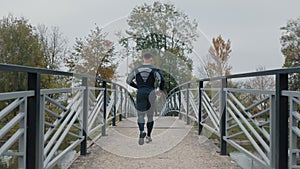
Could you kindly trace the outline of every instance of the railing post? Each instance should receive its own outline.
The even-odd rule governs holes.
[[[275,139],[276,133],[275,129],[276,121],[275,115],[276,107],[276,100],[275,95],[271,95],[270,102],[270,152],[269,156],[270,160],[270,167],[273,169],[275,168],[276,162],[276,150],[275,152],[276,146],[276,137]]]
[[[178,97],[179,101],[179,119],[182,120],[182,114],[181,113],[182,105],[181,102],[182,104],[181,99],[181,93],[182,95],[181,90],[183,88],[179,87]]]
[[[120,100],[121,98],[120,103],[120,110],[119,121],[122,121],[123,107],[123,88],[122,87],[118,87],[120,88]]]
[[[178,108],[178,106],[176,100],[176,90],[174,90],[173,98],[174,104],[174,108],[172,109],[177,110]],[[173,111],[172,116],[174,116],[174,112]]]
[[[125,111],[124,109],[125,113],[125,118],[129,117],[128,116],[128,112],[127,114],[128,110],[128,104],[129,106],[128,101],[128,97],[126,89],[124,93],[125,103],[124,107]]]
[[[24,139],[28,138],[25,136],[27,135],[26,132],[27,125],[26,127],[27,121],[26,123],[27,115],[27,97],[24,102],[20,105],[19,110],[20,113],[24,113],[24,118],[19,122],[20,128],[20,129],[24,129],[24,134],[20,137],[19,142],[19,152],[26,152],[26,140]],[[26,166],[26,154],[23,154],[23,156],[19,156],[18,161],[18,168],[25,168]]]
[[[87,122],[88,116],[89,96],[88,81],[87,77],[83,77],[82,80],[82,86],[86,88],[84,89],[83,94],[83,109],[82,114],[83,112],[82,127],[82,135],[84,138],[82,142],[81,141],[81,145],[80,154],[82,155],[86,155],[87,151]]]
[[[172,106],[171,101],[172,103],[172,97],[169,97],[168,100],[167,108],[168,112],[167,110],[168,113],[165,115],[169,115],[171,113],[169,113],[171,109],[172,111]]]
[[[288,137],[288,129],[289,131],[288,124],[288,97],[282,95],[282,91],[284,90],[288,90],[288,74],[282,74],[278,73],[280,74],[276,74],[276,83],[275,100],[276,104],[275,115],[275,124],[276,125],[271,128],[275,131],[271,132],[276,135],[271,137],[271,138],[275,138],[275,152],[274,150],[275,156],[275,168],[278,169],[284,169],[288,168],[288,144],[289,146]]]
[[[171,109],[170,102],[171,102],[171,98],[169,97],[167,101],[167,108],[168,112],[167,110],[168,113]]]
[[[226,136],[226,93],[223,89],[227,87],[227,78],[222,78],[221,82],[220,95],[220,111],[221,115],[220,124],[220,154],[222,155],[226,155],[227,153],[227,144],[223,137]]]
[[[26,147],[27,151],[26,152],[26,168],[31,169],[40,169],[44,167],[43,164],[44,159],[43,150],[44,146],[43,142],[44,130],[44,119],[43,112],[40,112],[40,74],[38,73],[28,73],[28,80],[27,82],[28,90],[34,90],[35,94],[34,96],[28,98],[27,107],[27,128]]]
[[[116,94],[117,90],[116,92],[116,84],[113,84],[114,99],[113,108],[113,113],[112,126],[116,126],[116,98],[117,100]]]
[[[189,95],[190,83],[187,84],[187,88],[186,93],[187,91],[186,96],[187,98],[186,101],[187,106],[186,104],[187,109],[186,112],[187,110],[186,114],[187,118],[186,116],[187,120],[187,125],[191,124],[190,123],[189,112]]]
[[[292,166],[296,166],[297,165],[298,157],[297,157],[299,154],[292,150],[298,149],[298,135],[291,129],[296,126],[298,127],[299,125],[298,119],[292,114],[295,112],[297,112],[298,108],[298,106],[296,102],[294,104],[293,96],[289,96],[289,130],[290,128],[289,137],[290,146],[289,157],[289,168],[292,168]]]
[[[201,89],[203,88],[203,81],[199,81],[198,91],[199,99],[198,115],[198,135],[200,135],[202,131],[203,127],[201,123],[202,119],[202,93]]]
[[[103,106],[103,121],[102,132],[102,136],[106,136],[106,115],[107,111],[106,113],[107,109],[106,111],[107,107],[107,85],[106,81],[101,82],[103,83],[102,86],[104,88],[104,92],[103,103],[104,101]]]

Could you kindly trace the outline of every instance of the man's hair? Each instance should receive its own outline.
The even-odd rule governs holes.
[[[144,52],[142,53],[143,59],[148,60],[152,58],[154,56],[149,52]]]

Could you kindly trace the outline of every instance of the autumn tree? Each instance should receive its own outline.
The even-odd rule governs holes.
[[[71,56],[67,59],[67,63],[70,70],[73,71],[84,74],[88,74],[92,76],[104,79],[112,80],[116,77],[117,59],[115,56],[114,49],[115,49],[114,45],[111,41],[106,38],[107,34],[102,32],[102,28],[101,30],[98,26],[93,30],[91,30],[90,34],[86,37],[82,39],[77,37],[74,49]]]
[[[151,50],[156,49],[158,58],[158,62],[154,62],[154,65],[160,68],[165,68],[166,65],[171,66],[173,70],[170,71],[171,68],[164,69],[164,74],[166,83],[167,91],[170,91],[171,87],[167,85],[171,82],[170,73],[173,76],[179,76],[172,78],[182,82],[191,80],[192,76],[192,61],[188,56],[188,54],[192,53],[193,47],[193,42],[198,38],[197,29],[198,25],[195,20],[191,20],[186,14],[176,9],[174,5],[160,2],[155,2],[151,5],[143,4],[134,8],[131,12],[127,21],[129,27],[126,31],[126,35],[120,38],[120,42],[123,47],[127,49],[129,57],[133,57],[133,67],[137,66],[141,61],[141,51],[146,49]]]
[[[288,21],[286,26],[281,27],[282,33],[280,40],[281,46],[282,44],[281,50],[285,58],[285,63],[284,61],[283,67],[296,67],[300,66],[300,18],[296,18],[298,19]],[[289,77],[289,89],[292,90],[300,90],[300,75],[299,73],[297,74],[291,74]]]
[[[229,65],[228,61],[230,57],[231,49],[231,41],[229,40],[228,39],[226,43],[223,39],[220,34],[217,38],[213,38],[212,41],[212,45],[209,49],[209,53],[207,58],[207,62],[204,67],[206,73],[208,77],[225,76],[230,75],[230,72],[232,67]]]

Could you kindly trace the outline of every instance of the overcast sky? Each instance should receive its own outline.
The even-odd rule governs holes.
[[[279,41],[281,34],[280,27],[285,25],[289,19],[294,19],[300,16],[300,0],[251,0],[246,1],[240,0],[170,0],[168,1],[160,1],[174,3],[178,10],[185,12],[191,19],[196,19],[199,24],[199,28],[209,40],[220,35],[225,39],[230,39],[232,43],[232,53],[229,63],[233,68],[231,73],[237,73],[253,71],[260,65],[264,66],[268,69],[281,68],[284,60],[280,50],[281,46]],[[32,25],[43,24],[49,27],[54,26],[58,26],[60,30],[67,38],[73,44],[75,37],[86,37],[95,26],[95,22],[98,26],[102,27],[113,21],[128,15],[134,7],[145,2],[152,4],[153,0],[0,0],[0,17],[6,16],[10,13],[17,17],[22,16],[28,19]]]

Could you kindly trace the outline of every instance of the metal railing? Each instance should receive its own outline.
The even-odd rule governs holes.
[[[189,125],[193,120],[198,126],[198,134],[201,134],[204,129],[214,134],[220,138],[220,154],[225,156],[228,152],[227,147],[230,146],[242,152],[265,168],[277,168],[281,169],[292,168],[300,168],[299,158],[300,154],[300,148],[299,144],[300,136],[300,114],[299,110],[300,106],[300,92],[288,90],[288,74],[300,73],[300,68],[290,68],[288,69],[280,69],[219,77],[202,79],[186,83],[179,86],[171,91],[163,108],[162,115],[171,112],[178,112],[180,118],[185,120]],[[259,76],[273,76],[276,83],[273,90],[246,89],[244,88],[229,88],[228,83],[237,80],[241,81],[244,78],[258,77]]]
[[[80,149],[80,154],[85,155],[87,151],[88,141],[93,141],[101,136],[106,135],[106,127],[109,125],[115,125],[117,120],[122,120],[122,117],[126,117],[135,112],[135,106],[132,98],[124,87],[112,82],[85,75],[76,74],[72,73],[27,67],[14,65],[0,64],[0,71],[5,72],[23,72],[27,73],[27,91],[10,92],[0,93],[0,102],[4,106],[0,110],[0,139],[3,143],[0,144],[0,156],[16,156],[18,159],[18,168],[28,168],[32,169],[43,168],[51,168],[64,156],[70,151],[76,149]],[[75,79],[73,87],[50,89],[41,89],[41,75],[48,75],[61,76]],[[89,84],[95,84],[96,81],[103,86],[100,87],[93,87]]]
[[[287,96],[289,99],[289,125],[290,131],[289,129],[290,139],[290,145],[289,154],[290,160],[289,164],[290,168],[299,168],[299,162],[300,150],[299,146],[300,130],[300,125],[299,127],[300,121],[300,113],[299,109],[300,105],[300,93],[299,91],[297,92],[283,91],[283,95]]]
[[[6,155],[18,157],[18,168],[52,168],[67,152],[79,147],[82,155],[86,154],[88,142],[105,135],[107,126],[116,124],[117,119],[121,120],[136,111],[133,100],[125,88],[112,82],[88,76],[65,72],[11,65],[0,64],[0,71],[17,72],[27,72],[27,91],[0,93],[0,101],[5,105],[0,111],[0,141],[0,156]],[[173,112],[179,113],[179,118],[184,119],[189,125],[193,121],[197,123],[199,135],[205,128],[220,137],[220,153],[226,156],[228,144],[244,153],[262,165],[267,168],[299,168],[300,149],[298,145],[300,134],[299,124],[300,116],[299,111],[300,99],[300,91],[288,91],[288,74],[300,73],[300,68],[291,68],[249,73],[220,77],[203,79],[183,84],[174,89],[168,97],[166,103],[163,107],[162,114]],[[254,89],[228,88],[228,81],[243,78],[255,77],[257,76],[274,76],[276,84],[275,89],[271,91]],[[41,89],[41,74],[43,74],[76,78],[76,87],[53,89]],[[95,83],[96,80],[102,87],[92,87],[89,82]],[[207,87],[208,83],[212,87]]]

